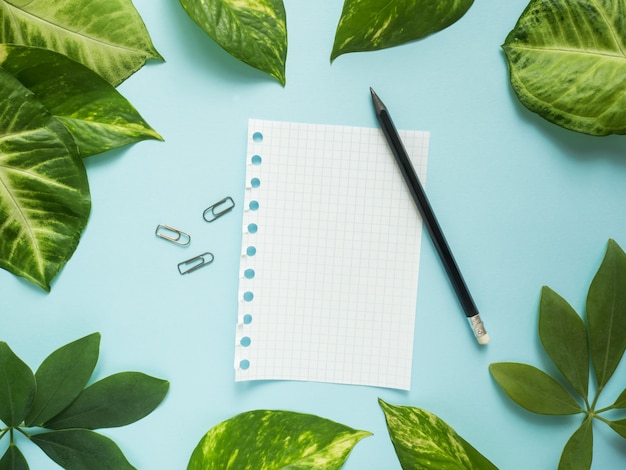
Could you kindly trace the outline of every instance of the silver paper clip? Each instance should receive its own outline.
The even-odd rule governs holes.
[[[203,213],[203,217],[206,222],[212,222],[229,212],[235,207],[235,203],[231,197],[226,197],[221,200],[213,204],[206,209]]]
[[[177,229],[167,225],[159,224],[155,231],[155,235],[159,237],[179,245],[182,246],[189,246],[191,239],[190,235]]]
[[[188,260],[182,262],[178,264],[178,269],[181,275],[187,274],[192,272],[196,270],[213,262],[214,258],[214,254],[207,252],[200,255],[194,257]]]

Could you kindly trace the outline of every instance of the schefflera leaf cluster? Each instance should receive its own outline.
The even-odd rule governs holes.
[[[163,139],[115,88],[150,59],[163,60],[152,44],[146,28],[130,0],[95,2],[87,0],[12,2],[1,0],[0,5],[0,267],[22,277],[46,290],[50,290],[50,283],[74,253],[89,217],[91,206],[89,186],[83,158],[146,139]]]
[[[45,359],[35,373],[13,352],[6,342],[0,342],[0,421],[0,439],[8,437],[10,441],[8,448],[0,460],[0,470],[25,470],[29,468],[25,454],[19,449],[18,434],[24,436],[43,450],[52,460],[65,469],[115,470],[134,469],[114,440],[94,431],[94,429],[119,427],[135,422],[152,412],[164,399],[169,388],[169,382],[137,372],[117,373],[95,382],[85,388],[91,377],[99,356],[100,334],[94,333],[57,349]]]
[[[622,437],[626,439],[626,419],[609,419],[603,414],[612,410],[622,410],[626,408],[626,389],[607,406],[598,407],[600,396],[620,363],[626,347],[626,254],[614,240],[609,240],[605,256],[588,290],[586,305],[586,323],[565,299],[548,287],[542,289],[539,311],[539,337],[546,352],[560,373],[561,378],[555,378],[534,366],[513,362],[492,363],[489,369],[494,378],[512,400],[530,412],[547,415],[583,415],[582,423],[565,445],[559,463],[559,470],[586,470],[591,467],[593,452],[593,422],[597,420],[606,424]],[[596,388],[590,387],[590,374],[592,370]]]

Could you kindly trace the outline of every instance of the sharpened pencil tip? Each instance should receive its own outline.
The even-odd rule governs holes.
[[[375,92],[371,86],[370,89],[372,100],[376,113],[380,113],[381,111],[385,109],[385,106],[381,100]]]

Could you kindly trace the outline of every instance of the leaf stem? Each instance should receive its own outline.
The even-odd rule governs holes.
[[[31,438],[31,435],[19,427],[16,427],[18,428],[14,428],[29,439]]]
[[[10,429],[8,426],[7,428],[1,429],[0,432],[0,439],[1,439],[8,433]]]

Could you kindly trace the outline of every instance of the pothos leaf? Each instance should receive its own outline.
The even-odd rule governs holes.
[[[626,349],[626,286],[626,254],[614,240],[609,240],[604,258],[589,288],[587,299],[587,320],[589,331],[591,356],[598,385],[600,391],[612,376]]]
[[[20,1],[16,0],[0,0],[0,42],[47,48],[68,56],[95,71],[115,86],[123,81],[144,65],[147,59],[163,60],[152,43],[144,23],[130,0],[111,0],[96,2],[89,0],[65,0],[61,2],[51,2],[47,0]]]
[[[131,104],[107,81],[85,66],[62,55],[45,49],[21,46],[0,45],[0,66],[15,77],[26,87],[35,94],[38,100],[55,116],[63,123],[73,136],[81,157],[85,157],[145,139],[163,139],[145,121]]]
[[[285,82],[285,67],[287,51],[287,38],[286,15],[283,0],[255,0],[243,2],[236,0],[179,0],[182,6],[190,18],[197,24],[219,45],[227,52],[243,62],[268,74],[276,79],[284,86]]]
[[[29,470],[28,464],[24,456],[17,446],[10,444],[2,458],[0,460],[0,470]]]
[[[92,374],[97,362],[99,354],[100,334],[95,333],[72,342],[58,349],[49,355],[42,363],[35,374],[37,389],[32,407],[25,421],[26,426],[40,425],[56,415],[72,403],[84,388]]]
[[[589,368],[589,358],[587,332],[583,320],[567,302],[549,287],[543,287],[541,297],[539,319],[539,335],[544,348],[559,370],[576,391],[584,398],[588,397]]]
[[[69,133],[24,86],[4,70],[0,69],[0,267],[25,278],[46,290],[50,289],[50,282],[71,257],[78,244],[82,232],[87,222],[91,206],[87,175],[82,161],[78,155],[74,141]]]
[[[623,77],[626,72],[626,23],[622,20],[626,14],[626,4],[623,0],[613,1],[579,0],[531,0],[512,31],[508,35],[503,46],[509,66],[511,84],[522,104],[549,121],[572,130],[593,135],[626,134],[626,96],[623,92]]]
[[[240,414],[215,426],[202,439],[193,452],[188,465],[188,470],[204,470],[210,468],[236,468],[240,470],[266,470],[282,468],[313,469],[340,469],[354,446],[363,438],[370,435],[370,432],[356,430],[341,424],[316,416],[285,411],[258,410]]]
[[[582,413],[583,409],[579,405],[563,386],[546,373],[530,365],[510,362],[490,363],[489,370],[494,378],[512,400],[529,411],[540,414],[555,415],[566,415]]]
[[[558,470],[587,470],[591,467],[593,450],[593,439],[592,418],[587,416],[581,425],[573,434],[564,447],[559,463]]]
[[[31,440],[45,452],[49,457],[66,470],[82,470],[86,469],[93,470],[131,470],[135,469],[128,461],[119,448],[111,439],[89,430],[83,429],[69,429],[71,430],[54,431],[32,435]]]
[[[379,403],[384,412],[390,437],[401,465],[405,469],[415,469],[430,470],[453,469],[493,470],[497,468],[442,420],[430,412],[414,407],[391,405],[379,399]]]
[[[34,376],[31,370],[10,348],[6,342],[0,342],[0,420],[4,422],[7,426],[14,427],[19,426],[29,411],[35,392],[36,386]]]
[[[331,56],[331,61],[342,54],[350,52],[369,51],[378,50],[398,45],[421,38],[446,28],[461,18],[473,4],[473,0],[442,0],[435,2],[431,0],[345,0],[342,13],[337,28]]]

